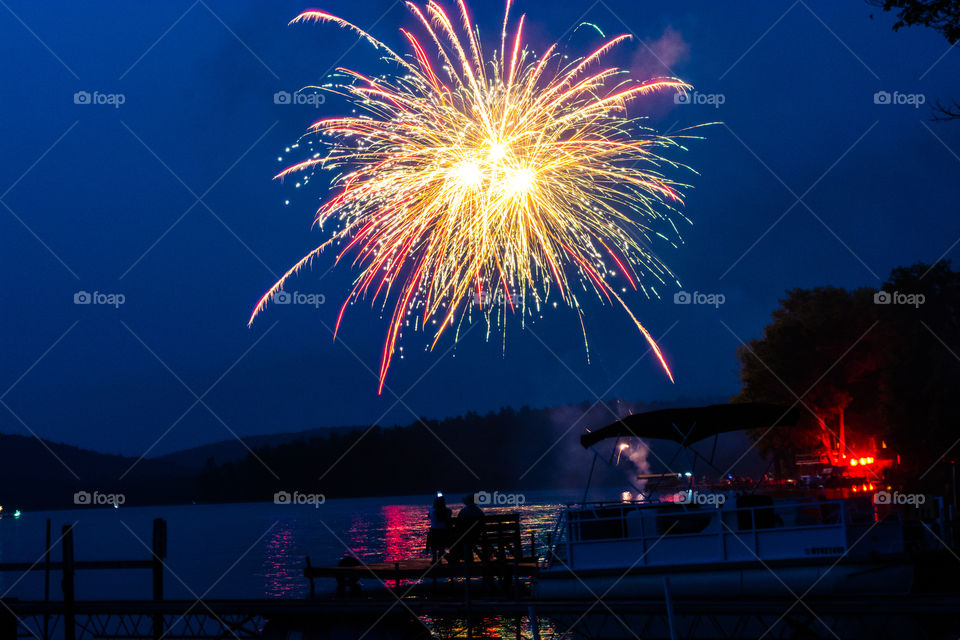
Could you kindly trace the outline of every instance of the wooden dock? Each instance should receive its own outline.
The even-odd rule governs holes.
[[[333,566],[314,566],[308,555],[304,575],[310,582],[310,597],[316,596],[315,579],[320,578],[335,578],[341,591],[348,585],[367,579],[385,585],[391,582],[398,588],[403,581],[428,582],[463,580],[468,583],[466,591],[469,595],[469,582],[475,578],[481,578],[486,586],[497,586],[501,592],[518,593],[522,581],[528,581],[537,575],[539,560],[534,536],[531,531],[529,553],[524,548],[519,513],[485,515],[465,531],[454,530],[454,547],[437,561],[430,558],[409,558],[383,562],[363,564],[354,559],[355,567],[344,563]]]
[[[446,560],[435,562],[428,558],[411,558],[397,561],[362,564],[355,566],[322,566],[316,567],[309,565],[305,569],[304,574],[306,578],[374,579],[383,583],[393,582],[395,587],[403,580],[420,580],[469,578],[481,578],[486,570],[495,569],[498,577],[506,577],[531,578],[537,576],[538,564],[535,560],[527,558],[521,561],[506,563],[501,567],[493,563],[452,563]]]
[[[284,637],[291,631],[322,638],[332,630],[354,629],[355,638],[374,628],[420,630],[422,634],[403,637],[427,640],[432,632],[418,620],[426,619],[440,627],[461,629],[460,637],[471,628],[481,637],[491,625],[515,638],[608,638],[668,640],[671,616],[677,638],[707,639],[764,637],[773,640],[804,638],[828,640],[838,637],[848,640],[903,640],[916,637],[955,640],[960,594],[935,594],[881,597],[804,598],[802,603],[788,599],[714,600],[674,600],[669,615],[663,600],[614,600],[601,603],[582,600],[478,599],[469,603],[443,597],[402,599],[382,592],[380,597],[299,599],[75,601],[68,607],[79,637],[142,640],[210,640],[218,638],[249,640],[266,636]],[[67,605],[61,601],[22,601],[6,599],[0,601],[0,640],[23,638],[57,640],[66,636]]]
[[[817,597],[754,599],[716,599],[572,600],[539,600],[525,587],[535,581],[538,568],[533,544],[529,554],[520,545],[519,524],[512,516],[496,516],[483,525],[488,534],[474,540],[472,562],[416,558],[354,566],[308,566],[304,572],[306,579],[363,580],[362,590],[345,589],[342,596],[312,592],[311,598],[279,598],[167,600],[163,592],[166,522],[155,519],[151,557],[122,560],[85,561],[74,558],[73,526],[65,526],[60,542],[62,558],[51,559],[49,525],[47,553],[38,563],[0,563],[0,572],[44,572],[45,599],[37,601],[0,598],[0,640],[82,640],[91,639],[170,640],[249,639],[286,636],[292,632],[318,637],[353,637],[377,629],[370,637],[400,637],[421,640],[440,632],[441,637],[469,637],[473,628],[480,636],[495,630],[499,637],[534,638],[688,638],[705,639],[763,637],[773,640],[791,638],[902,639],[916,637],[956,640],[960,593]],[[153,597],[147,600],[89,600],[77,598],[74,585],[76,571],[132,569],[151,574]],[[50,592],[53,583],[59,587],[56,597]]]

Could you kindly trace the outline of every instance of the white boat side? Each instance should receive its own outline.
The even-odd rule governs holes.
[[[769,596],[848,592],[909,592],[913,579],[913,566],[905,549],[903,522],[896,513],[879,514],[869,499],[822,500],[804,499],[775,500],[766,496],[739,496],[718,504],[663,502],[620,502],[571,505],[562,513],[555,535],[559,534],[536,584],[537,596],[545,598],[618,598],[663,597],[665,580],[676,597]]]

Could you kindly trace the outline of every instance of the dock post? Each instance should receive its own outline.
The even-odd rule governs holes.
[[[50,582],[51,560],[50,556],[51,550],[51,520],[47,519],[45,525],[45,542],[44,565],[44,601],[49,603],[50,597]],[[50,637],[49,630],[49,613],[45,612],[43,616],[43,636],[45,640]]]
[[[62,530],[62,586],[64,605],[64,640],[76,640],[76,635],[74,604],[75,600],[74,581],[74,542],[72,525],[63,525]]]
[[[667,616],[670,636],[670,640],[677,640],[674,615],[672,604],[672,600],[669,587],[669,577],[664,576],[663,583]]]
[[[468,618],[468,633],[469,631],[469,620],[471,605],[470,589],[471,575],[472,556],[470,556],[464,561],[465,579],[464,581],[465,585],[465,608]]]
[[[399,590],[401,583],[400,563],[398,560],[395,564],[395,588]]]
[[[50,590],[50,572],[51,530],[51,520],[47,518],[45,526],[45,542],[44,565],[44,600],[49,602]]]
[[[161,518],[153,519],[152,544],[152,598],[155,603],[161,602],[164,598],[163,593],[163,577],[164,565],[163,560],[166,556],[166,542],[167,538],[166,521]],[[154,640],[158,640],[164,636],[164,619],[162,613],[156,613],[153,617],[153,634]]]
[[[540,632],[539,627],[539,621],[534,606],[530,605],[528,608],[528,615],[530,623],[533,640],[541,640]]]
[[[17,628],[20,623],[17,616],[7,604],[0,600],[0,604],[4,605],[0,609],[0,640],[17,640]]]
[[[17,640],[18,630],[18,618],[8,606],[4,603],[0,612],[0,640]]]
[[[305,557],[306,562],[307,574],[309,576],[310,596],[311,600],[315,598],[315,581],[311,570],[312,568],[311,559],[309,555]]]

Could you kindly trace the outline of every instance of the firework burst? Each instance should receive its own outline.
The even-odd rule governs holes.
[[[337,223],[328,240],[301,259],[257,302],[250,323],[283,287],[286,280],[330,246],[338,246],[337,262],[350,255],[359,272],[338,316],[336,331],[349,304],[365,298],[391,314],[380,366],[380,392],[404,328],[433,330],[431,348],[443,333],[477,311],[490,323],[503,323],[509,313],[534,314],[554,295],[581,315],[581,296],[589,293],[625,309],[672,380],[672,374],[658,346],[621,297],[628,287],[658,296],[657,285],[677,280],[649,248],[654,237],[679,238],[674,221],[684,185],[665,177],[664,170],[683,167],[661,156],[663,149],[679,146],[676,138],[658,135],[626,114],[629,101],[662,90],[684,92],[692,87],[674,77],[634,82],[624,70],[600,64],[603,55],[630,36],[616,36],[585,57],[568,62],[554,44],[539,57],[523,44],[524,15],[512,26],[508,1],[498,50],[487,60],[464,1],[459,0],[459,26],[438,4],[429,1],[423,9],[407,3],[429,37],[422,42],[401,28],[413,54],[403,57],[352,23],[320,11],[304,11],[293,22],[330,22],[357,33],[384,54],[400,73],[375,77],[340,68],[348,81],[323,88],[350,98],[362,115],[319,120],[308,131],[325,137],[326,153],[289,167],[276,177],[320,169],[334,169],[333,194],[317,211],[317,224]]]

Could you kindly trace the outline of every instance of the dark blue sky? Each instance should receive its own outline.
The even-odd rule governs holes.
[[[673,386],[644,353],[645,343],[622,311],[596,304],[585,309],[592,356],[588,365],[576,316],[564,310],[547,313],[526,331],[508,325],[505,353],[498,335],[486,343],[480,326],[453,348],[449,337],[432,353],[425,352],[426,336],[408,334],[382,397],[375,393],[385,319],[362,305],[351,309],[337,344],[329,333],[353,273],[343,267],[320,279],[332,262],[326,255],[288,288],[327,296],[322,307],[274,306],[249,330],[245,323],[255,301],[281,272],[323,238],[309,226],[325,184],[319,175],[305,191],[271,181],[283,152],[317,116],[340,113],[348,107],[332,99],[320,106],[274,104],[273,95],[318,82],[338,62],[363,71],[383,71],[368,45],[331,25],[286,26],[304,2],[238,3],[37,3],[14,1],[0,11],[0,62],[4,83],[0,104],[0,195],[0,239],[4,296],[0,325],[0,431],[40,436],[107,451],[154,454],[232,436],[345,424],[408,423],[417,415],[436,417],[514,405],[541,406],[616,396],[636,401],[729,396],[737,391],[735,346],[761,332],[784,289],[819,285],[876,286],[895,266],[955,255],[960,223],[957,213],[960,123],[930,123],[928,105],[874,104],[877,91],[950,97],[960,95],[960,54],[929,29],[891,30],[892,19],[861,2],[594,3],[517,3],[528,15],[531,43],[540,50],[583,19],[611,33],[631,31],[639,38],[616,53],[614,60],[646,75],[677,74],[704,95],[723,94],[723,105],[676,105],[669,95],[646,102],[656,126],[664,130],[720,120],[679,159],[698,168],[685,211],[693,221],[681,248],[658,247],[687,290],[725,295],[722,307],[674,305],[672,289],[661,300],[627,299],[661,343],[678,380]],[[398,25],[412,26],[403,5],[356,1],[315,4],[371,30],[399,50]],[[503,5],[491,1],[474,6],[482,31],[496,35]],[[122,307],[73,304],[79,291],[124,294]],[[79,91],[123,95],[123,105],[74,104]],[[580,54],[596,40],[582,29],[567,41]]]

